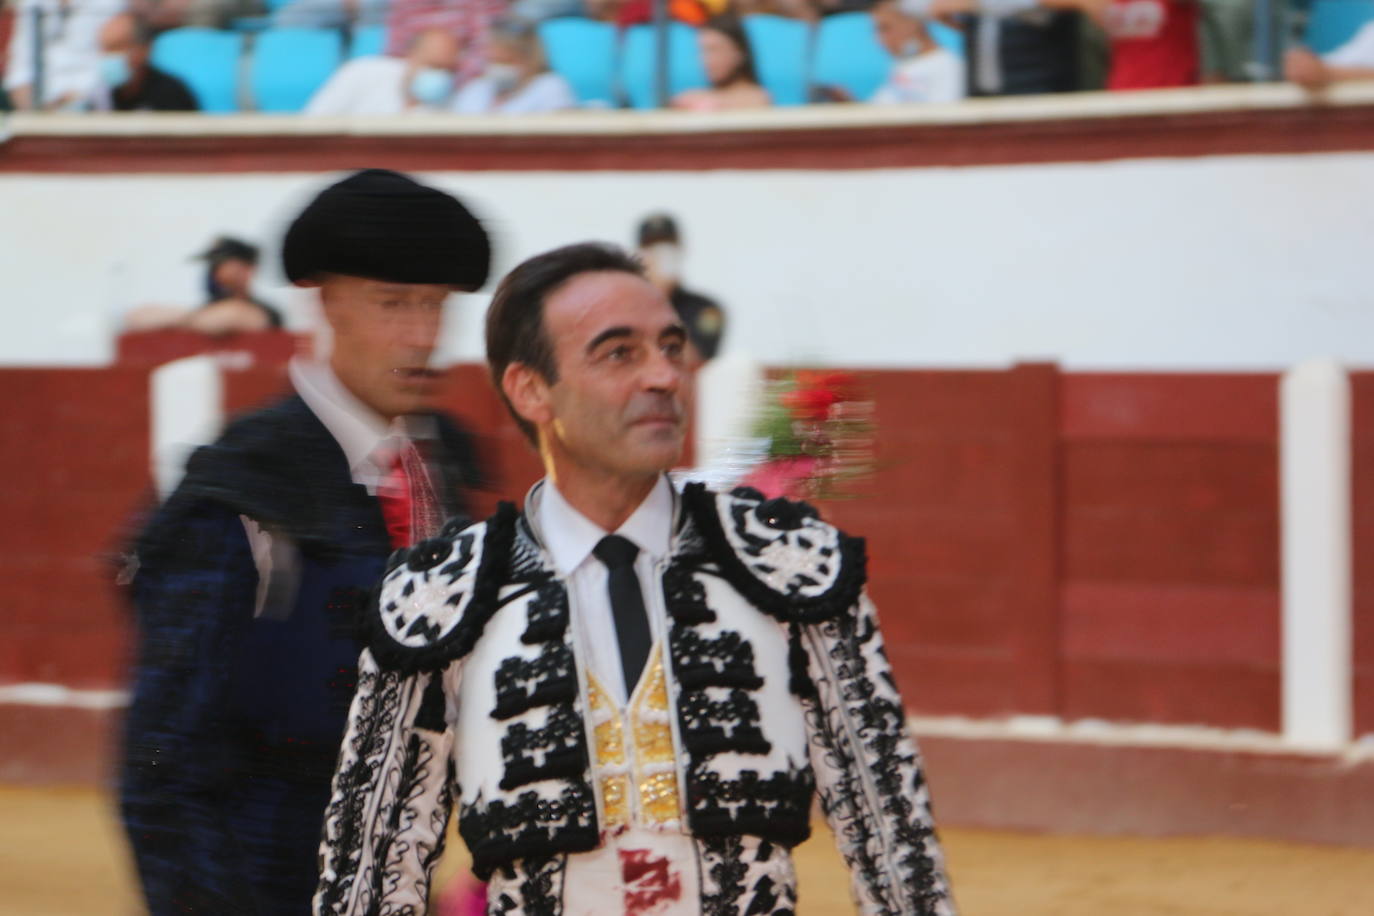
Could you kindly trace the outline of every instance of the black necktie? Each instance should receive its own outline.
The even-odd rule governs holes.
[[[633,542],[619,535],[608,535],[600,540],[593,550],[593,554],[608,568],[608,590],[618,638],[627,697],[632,694],[648,657],[651,646],[651,634],[639,581],[634,568],[634,561],[640,549]]]

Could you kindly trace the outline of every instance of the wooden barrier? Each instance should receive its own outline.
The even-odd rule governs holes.
[[[913,713],[985,717],[1016,714],[1277,729],[1279,643],[1276,377],[1271,375],[1064,375],[1049,365],[1021,365],[1007,371],[888,371],[859,373],[876,398],[879,468],[864,498],[830,503],[824,510],[837,522],[869,539],[872,583],[900,684]],[[41,681],[84,687],[117,687],[123,682],[128,618],[113,590],[108,558],[147,486],[147,368],[0,370],[0,397],[7,402],[0,470],[13,483],[2,491],[6,520],[0,571],[7,613],[0,647],[0,682]],[[538,463],[497,400],[480,365],[454,369],[442,401],[473,430],[487,465],[499,472],[478,499],[478,511],[490,510],[498,498],[519,500],[539,474]],[[226,372],[226,407],[240,411],[287,387],[281,363]],[[1370,571],[1368,561],[1358,568],[1360,729],[1371,728]],[[1368,437],[1357,437],[1357,504],[1374,502]],[[1357,411],[1369,411],[1374,377],[1357,378]],[[1369,537],[1371,510],[1356,512],[1359,536]]]

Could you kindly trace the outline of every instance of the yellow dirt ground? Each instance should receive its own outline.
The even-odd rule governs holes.
[[[952,828],[944,835],[959,902],[967,916],[1251,916],[1374,916],[1374,852],[1218,838],[1159,839],[1046,836]],[[140,912],[122,838],[109,798],[91,790],[0,788],[0,916],[133,916]],[[797,854],[802,896],[799,916],[850,914],[846,875],[824,827]],[[442,866],[447,875],[464,868],[458,843]]]

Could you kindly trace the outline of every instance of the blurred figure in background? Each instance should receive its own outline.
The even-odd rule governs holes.
[[[965,90],[965,71],[962,59],[947,49],[941,47],[931,37],[924,20],[903,10],[897,0],[881,0],[873,6],[872,15],[880,43],[895,59],[889,78],[869,101],[878,104],[951,102],[964,98]]]
[[[771,96],[760,84],[752,51],[742,25],[735,16],[723,15],[711,19],[697,33],[703,68],[711,88],[683,91],[672,100],[672,106],[681,109],[700,111],[764,107],[772,105]]]
[[[1080,90],[1079,47],[1083,8],[1106,0],[900,0],[902,10],[913,17],[941,19],[964,30],[968,94],[972,96],[996,96],[1064,92]]]
[[[488,63],[482,75],[466,83],[458,92],[453,102],[453,111],[463,114],[522,114],[541,113],[576,108],[577,100],[572,88],[562,76],[549,70],[543,47],[534,25],[514,20],[507,20],[493,28],[488,50]]]
[[[483,228],[456,199],[396,173],[372,170],[356,174],[323,190],[288,229],[283,248],[284,273],[297,285],[316,287],[333,340],[328,361],[296,360],[290,366],[293,395],[232,423],[217,442],[192,454],[181,483],[139,535],[130,569],[139,640],[120,782],[122,814],[151,916],[250,913],[260,916],[300,916],[309,912],[318,876],[317,854],[331,778],[357,676],[360,613],[392,550],[436,534],[446,517],[467,515],[468,491],[480,481],[468,434],[433,408],[438,374],[429,366],[446,301],[454,290],[471,291],[486,282],[489,244]]]
[[[386,20],[387,32],[386,53],[398,56],[405,54],[416,35],[431,28],[439,28],[449,33],[458,43],[457,81],[459,85],[479,75],[486,68],[488,47],[492,26],[508,16],[508,0],[389,0]]]
[[[14,5],[15,20],[9,43],[4,85],[13,106],[19,110],[78,110],[85,106],[99,85],[100,48],[99,33],[108,18],[126,8],[122,0],[19,0]],[[35,43],[40,40],[44,45],[42,99],[37,99]]]
[[[131,13],[122,13],[108,20],[100,31],[100,84],[90,101],[90,108],[100,111],[197,111],[199,107],[193,94],[180,79],[153,66],[149,61],[152,34],[146,22]]]
[[[682,239],[676,221],[665,212],[647,216],[638,227],[638,255],[645,265],[647,279],[667,296],[687,331],[692,346],[700,362],[708,361],[717,355],[725,330],[726,320],[724,309],[712,298],[685,288],[681,280],[683,257]]]
[[[1284,74],[1286,79],[1310,90],[1318,90],[1338,81],[1374,80],[1374,22],[1364,24],[1349,41],[1335,50],[1320,56],[1305,48],[1295,48],[1288,51],[1284,60]]]
[[[1106,5],[1088,9],[1104,30],[1110,42],[1110,62],[1106,85],[1111,90],[1166,88],[1196,85],[1200,80],[1200,43],[1201,7],[1198,0],[1112,0]]]
[[[193,311],[177,306],[147,305],[130,311],[125,320],[125,329],[129,331],[148,331],[169,328],[184,328],[215,336],[263,331],[283,327],[282,315],[278,310],[255,296],[252,289],[259,259],[258,247],[234,237],[222,236],[214,241],[209,249],[196,257],[206,261],[205,286],[206,302]]]
[[[445,110],[451,99],[456,80],[455,71],[458,65],[459,45],[454,36],[442,28],[428,28],[417,34],[405,58],[377,55],[355,58],[342,65],[310,99],[303,111],[306,115],[382,115]]]

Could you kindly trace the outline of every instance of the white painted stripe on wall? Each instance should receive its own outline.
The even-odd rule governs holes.
[[[204,355],[177,360],[159,367],[151,373],[150,386],[151,408],[151,443],[152,469],[160,499],[165,499],[176,487],[184,473],[186,459],[192,449],[213,439],[222,426],[223,416],[222,376],[220,367],[214,356]]]
[[[52,683],[19,683],[0,686],[0,705],[20,705],[54,707],[70,707],[86,709],[114,709],[126,707],[129,702],[129,692],[124,690],[83,690]]]
[[[1347,745],[1352,735],[1352,655],[1351,460],[1350,381],[1345,369],[1334,360],[1320,359],[1300,363],[1284,375],[1281,386],[1282,678],[1282,735],[1293,746],[1332,749]]]

